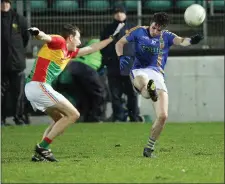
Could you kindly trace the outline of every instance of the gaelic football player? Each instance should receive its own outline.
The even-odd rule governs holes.
[[[169,18],[167,14],[163,12],[158,12],[160,13],[155,13],[149,27],[144,26],[137,27],[133,29],[126,35],[119,40],[116,45],[116,51],[120,61],[121,71],[129,64],[129,57],[123,55],[123,48],[126,43],[131,42],[135,42],[135,52],[136,54],[133,66],[130,73],[132,80],[134,86],[137,90],[143,97],[147,99],[151,98],[153,102],[154,109],[156,114],[156,119],[151,129],[150,136],[147,144],[144,149],[143,156],[148,157],[153,157],[152,153],[154,150],[155,143],[164,127],[168,114],[168,97],[167,88],[164,79],[164,68],[166,64],[169,50],[172,45],[176,45],[187,46],[198,43],[204,38],[200,35],[195,35],[189,38],[180,37],[171,32],[165,30],[169,22]]]
[[[49,161],[53,162],[57,160],[49,148],[49,146],[55,138],[63,132],[69,125],[73,123],[78,119],[80,115],[76,108],[62,95],[53,89],[51,86],[52,81],[55,80],[69,62],[71,58],[78,57],[95,52],[103,48],[113,41],[113,40],[118,34],[120,30],[124,25],[122,22],[118,26],[113,35],[106,39],[98,43],[93,44],[82,48],[76,48],[81,44],[80,37],[80,31],[76,26],[68,25],[63,26],[62,31],[60,35],[48,35],[41,31],[37,28],[33,27],[28,29],[28,30],[36,39],[44,41],[45,43],[42,47],[38,53],[38,56],[35,62],[32,70],[27,78],[27,82],[25,86],[25,93],[27,98],[30,102],[34,110],[38,109],[44,112],[51,117],[54,121],[45,131],[41,142],[35,146],[35,154],[32,158],[32,161]]]

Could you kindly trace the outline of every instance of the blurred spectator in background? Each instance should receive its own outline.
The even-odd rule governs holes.
[[[139,112],[137,95],[133,88],[129,75],[129,72],[125,73],[120,73],[120,66],[118,58],[116,54],[115,47],[116,42],[123,36],[125,35],[127,31],[136,26],[127,21],[126,10],[123,6],[116,6],[113,11],[113,17],[114,21],[106,26],[101,34],[101,40],[103,40],[113,33],[113,30],[117,27],[119,23],[123,22],[126,24],[121,31],[119,37],[106,47],[100,51],[102,53],[103,59],[102,63],[107,66],[107,71],[109,88],[111,92],[112,103],[113,115],[112,119],[115,123],[115,121],[127,121],[123,118],[125,117],[123,106],[122,97],[123,93],[127,95],[127,103],[128,113],[130,121],[134,122],[139,121]],[[134,56],[134,45],[131,43],[124,48],[124,53],[129,56]]]
[[[5,119],[6,121],[7,110],[6,106],[8,102],[6,100],[8,92],[11,92],[10,101],[13,103],[12,108],[12,113],[14,117],[14,121],[16,125],[20,125],[26,123],[30,123],[27,115],[24,111],[24,98],[25,100],[24,91],[24,87],[25,75],[24,70],[26,66],[25,57],[25,47],[27,46],[29,39],[29,35],[27,29],[27,23],[26,19],[22,16],[16,13],[11,7],[11,0],[1,0],[1,101],[1,124],[6,126]]]
[[[106,92],[100,77],[99,73],[97,72],[101,65],[101,61],[102,57],[100,51],[98,51],[91,54],[76,58],[69,63],[66,69],[62,73],[59,77],[56,83],[56,86],[59,91],[63,93],[63,92],[75,99],[76,107],[80,112],[83,118],[82,122],[100,122],[105,120],[106,100],[105,101],[106,96]],[[85,46],[91,45],[91,44],[100,42],[100,39],[92,39],[86,43]]]

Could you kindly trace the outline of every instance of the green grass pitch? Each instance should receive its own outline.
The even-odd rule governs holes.
[[[184,182],[195,183],[217,182],[224,183],[224,123],[168,123],[156,145],[156,152],[157,158],[151,159],[142,157],[143,148],[148,138],[149,130],[151,124],[139,124],[121,123],[112,124],[108,123],[102,124],[77,124],[73,125],[61,136],[53,142],[51,149],[60,162],[56,163],[34,163],[30,161],[35,144],[39,142],[42,134],[47,125],[33,125],[22,127],[2,127],[2,172],[2,183],[14,182],[19,183],[34,183],[38,182],[43,183],[79,183],[83,182],[96,183],[104,182],[123,183],[145,183],[180,183]]]

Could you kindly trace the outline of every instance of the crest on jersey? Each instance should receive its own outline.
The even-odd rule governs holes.
[[[155,45],[156,44],[156,40],[151,40],[151,44]]]

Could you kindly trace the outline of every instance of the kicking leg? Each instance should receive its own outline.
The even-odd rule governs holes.
[[[158,98],[158,93],[157,95],[156,87],[154,81],[155,80],[150,79],[150,81],[148,75],[144,73],[140,74],[142,75],[137,75],[133,80],[133,82],[134,86],[138,89],[142,96],[147,99],[151,98],[153,102],[156,102]]]
[[[151,129],[150,136],[147,144],[145,148],[144,149],[143,155],[146,157],[151,157],[154,150],[155,143],[156,141],[159,137],[165,125],[168,115],[168,95],[165,91],[161,90],[158,91],[159,97],[158,101],[153,103],[156,115],[156,119]]]

